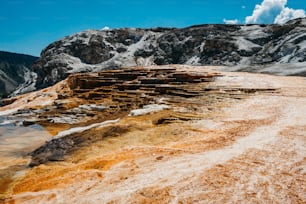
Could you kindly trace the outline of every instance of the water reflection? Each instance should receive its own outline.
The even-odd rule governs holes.
[[[0,116],[0,169],[16,164],[17,160],[19,160],[28,155],[28,153],[32,151],[41,145],[47,140],[51,138],[51,135],[41,126],[36,124],[29,126],[25,127],[25,126],[18,125],[17,126],[18,122],[6,120],[6,119]]]
[[[23,120],[19,118],[7,118],[0,115],[0,200],[1,202],[1,197],[5,196],[5,193],[9,187],[12,182],[19,176],[25,173],[27,169],[27,165],[30,161],[28,154],[40,146],[45,143],[45,141],[51,138],[51,135],[41,126],[36,124],[32,125],[26,127],[21,125]]]

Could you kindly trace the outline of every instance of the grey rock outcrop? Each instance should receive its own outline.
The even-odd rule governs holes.
[[[32,66],[33,70],[37,75],[36,88],[42,88],[53,84],[67,77],[70,73],[81,72],[91,72],[100,71],[104,69],[116,69],[122,67],[171,64],[208,65],[223,65],[243,67],[248,66],[262,66],[289,63],[294,64],[306,62],[306,19],[295,19],[283,25],[198,25],[180,29],[174,28],[136,29],[89,30],[78,33],[64,38],[51,44],[42,51],[40,59]],[[293,74],[296,75],[303,75],[301,71]]]
[[[30,70],[32,65],[34,61],[38,59],[38,57],[31,56],[27,55],[12,53],[8,52],[0,51],[0,98],[4,97],[8,95],[13,91],[21,84],[22,84],[29,79],[26,78],[30,78],[31,72]]]

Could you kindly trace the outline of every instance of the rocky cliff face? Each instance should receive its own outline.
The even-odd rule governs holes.
[[[67,77],[70,73],[98,71],[105,69],[113,69],[141,65],[151,65],[178,64],[201,65],[226,65],[243,67],[253,65],[260,66],[265,65],[289,63],[299,64],[306,61],[306,19],[296,19],[284,25],[201,25],[189,27],[181,29],[173,28],[135,29],[93,30],[89,30],[72,35],[64,38],[51,44],[44,49],[39,60],[34,64],[33,69],[38,76],[35,86],[39,88],[45,87],[53,84]],[[297,71],[293,75],[305,75],[305,69],[303,72]]]
[[[6,52],[0,51],[0,98],[9,94],[17,88],[18,86],[26,81],[30,80],[30,78],[34,77],[30,70],[31,66],[35,60],[39,59],[38,58],[33,56],[26,55]]]

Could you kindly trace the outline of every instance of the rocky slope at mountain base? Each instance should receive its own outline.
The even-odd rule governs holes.
[[[19,87],[20,89],[19,85],[24,84],[24,87],[22,87],[22,90],[26,92],[27,91],[31,91],[28,86],[27,90],[26,85],[34,79],[36,75],[30,71],[32,65],[34,61],[38,59],[38,57],[27,55],[0,51],[0,98],[5,97],[12,93],[14,91]]]
[[[6,167],[5,172],[11,172],[11,180],[3,192],[1,202],[6,203],[188,203],[254,203],[258,202],[273,203],[306,203],[306,159],[306,117],[306,80],[301,77],[282,77],[266,75],[219,71],[217,67],[195,67],[179,65],[127,69],[90,74],[76,74],[50,88],[18,97],[14,102],[0,109],[0,115],[11,114],[6,117],[12,120],[22,116],[24,121],[41,124],[54,135],[52,139],[31,153],[31,160],[19,161],[18,166],[31,164],[32,168],[18,169],[15,161]]]

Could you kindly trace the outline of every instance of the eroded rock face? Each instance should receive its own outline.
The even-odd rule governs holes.
[[[104,69],[113,69],[141,65],[156,65],[175,64],[204,65],[228,65],[233,66],[237,65],[241,66],[278,64],[287,63],[298,63],[305,62],[306,57],[305,34],[306,28],[305,19],[297,19],[282,25],[201,25],[180,29],[173,28],[139,29],[117,29],[104,31],[98,30],[90,30],[78,33],[64,38],[51,44],[43,50],[40,58],[33,67],[34,72],[38,74],[36,85],[37,88],[42,88],[53,84],[67,77],[69,73],[82,72],[100,71]],[[297,71],[294,75],[303,75],[303,72]],[[287,70],[292,68],[281,67],[282,69]],[[249,71],[258,71],[258,69],[250,69]]]
[[[24,82],[29,80],[28,78],[32,75],[30,70],[32,65],[34,61],[38,59],[38,57],[14,53],[0,51],[0,98],[5,97],[12,93],[19,85],[24,83]]]

